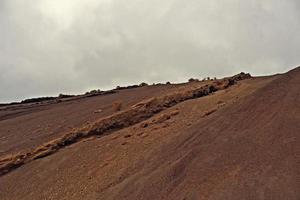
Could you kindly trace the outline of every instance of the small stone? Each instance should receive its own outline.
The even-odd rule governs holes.
[[[124,136],[124,138],[128,138],[132,136],[131,134],[128,134]]]
[[[95,110],[94,113],[101,113],[102,111],[100,108],[99,110]]]
[[[144,122],[146,123],[142,123],[141,126],[141,128],[145,128],[148,127],[148,123]]]

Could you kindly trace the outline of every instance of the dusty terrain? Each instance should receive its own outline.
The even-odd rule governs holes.
[[[22,104],[0,107],[0,169],[3,173],[0,177],[0,200],[23,199],[173,199],[177,200],[210,199],[238,199],[287,199],[296,200],[300,199],[300,149],[299,145],[300,123],[300,67],[284,74],[265,77],[246,77],[242,80],[236,79],[233,83],[227,79],[204,81],[195,81],[184,84],[167,84],[120,90],[115,93],[90,97],[74,98],[66,101],[37,104]],[[117,101],[122,102],[121,111],[116,111],[112,104]]]

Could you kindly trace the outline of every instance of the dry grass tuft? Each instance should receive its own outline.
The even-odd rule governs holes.
[[[112,107],[115,112],[120,111],[122,107],[122,102],[120,101],[116,101],[112,103]]]

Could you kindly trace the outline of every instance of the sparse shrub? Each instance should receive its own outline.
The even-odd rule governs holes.
[[[130,85],[132,86],[128,86],[123,89],[130,89],[139,87],[139,85]]]
[[[87,95],[93,95],[98,94],[102,92],[100,89],[96,89],[98,90],[92,90],[88,92],[84,93]]]
[[[168,85],[171,84],[169,81],[165,83]]]
[[[142,83],[138,85],[141,87],[148,86],[148,84],[144,82],[143,81]]]
[[[63,94],[59,94],[58,97],[59,98],[63,98],[74,97],[74,95]]]
[[[37,97],[39,98],[34,98],[22,100],[21,103],[30,103],[41,102],[46,101],[53,100],[57,97]]]
[[[99,89],[97,90],[91,90],[90,93],[93,94],[100,93],[102,91]]]
[[[197,79],[191,78],[187,81],[190,82],[200,81]]]
[[[114,111],[120,111],[122,107],[122,102],[120,101],[116,101],[112,103],[112,107]]]

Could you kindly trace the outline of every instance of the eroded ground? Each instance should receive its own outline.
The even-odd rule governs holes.
[[[49,156],[28,163],[5,175],[0,178],[0,199],[147,199],[292,199],[299,199],[299,157],[295,154],[299,152],[300,112],[300,76],[299,69],[287,74],[270,77],[253,78],[241,81],[231,87],[200,98],[185,101],[167,109],[137,124],[103,136],[94,136],[68,146]],[[118,96],[96,97],[81,100],[73,103],[72,109],[66,105],[50,105],[56,108],[35,113],[44,117],[45,112],[53,112],[53,121],[48,118],[41,121],[53,122],[53,127],[61,120],[67,117],[58,118],[58,109],[66,109],[65,115],[75,116],[61,125],[64,131],[66,124],[74,126],[97,119],[93,110],[107,106],[107,110],[101,114],[109,115],[113,112],[109,106],[113,100],[121,98],[125,105],[129,107],[139,101],[155,95],[159,96],[170,90],[175,86],[159,86],[162,88],[138,88],[134,90],[123,91]],[[38,145],[51,138],[45,129],[45,137],[34,139],[32,143],[28,142],[27,137],[18,132],[19,138],[26,138],[24,144],[20,143],[18,139],[7,139],[7,146],[1,146],[6,152],[22,149]],[[30,124],[30,115],[23,115],[25,121]],[[31,137],[35,136],[30,130],[25,128]],[[195,87],[198,85],[189,85],[185,87]],[[38,119],[32,119],[32,125]],[[0,122],[10,124],[7,120]],[[19,145],[13,147],[14,141]]]

